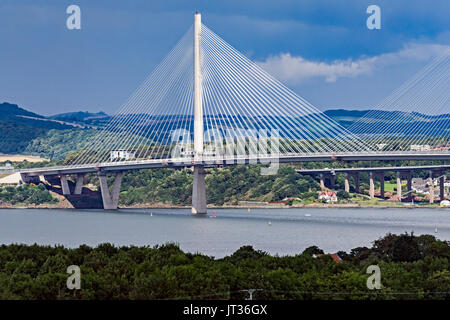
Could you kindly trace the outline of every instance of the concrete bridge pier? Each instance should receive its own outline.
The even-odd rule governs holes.
[[[385,173],[381,172],[378,174],[380,181],[380,195],[383,200],[385,197],[385,185],[384,174]]]
[[[359,172],[356,172],[352,174],[352,175],[354,179],[355,187],[355,191],[356,193],[360,193],[360,181]]]
[[[349,174],[347,173],[343,174],[345,175],[345,179],[344,188],[345,192],[349,193],[350,191],[349,176]]]
[[[194,178],[193,182],[192,201],[192,214],[207,214],[206,192],[206,188],[205,179],[206,173],[203,166],[194,166]]]
[[[333,174],[331,174],[329,178],[330,178],[330,188],[333,189],[335,188],[335,175]]]
[[[413,198],[411,191],[412,191],[412,175],[413,175],[412,171],[410,171],[406,173],[407,181],[407,191],[409,192],[408,195],[408,200],[412,200]]]
[[[440,195],[440,199],[441,201],[445,200],[445,176],[443,172],[441,172],[440,175],[439,181]]]
[[[397,178],[397,195],[398,201],[400,201],[401,203],[402,197],[402,188],[401,179],[402,177],[406,177],[407,181],[407,191],[409,192],[407,198],[409,200],[413,199],[412,198],[411,192],[412,188],[412,171],[408,171],[402,172],[403,171],[398,171],[396,172]]]
[[[325,181],[324,174],[321,173],[320,176],[320,187],[322,191],[325,190]]]
[[[320,186],[321,190],[325,190],[326,188],[325,181],[327,177],[329,180],[329,185],[331,189],[334,189],[335,187],[335,175],[333,174],[329,174],[325,175],[321,173],[320,176]]]
[[[76,183],[74,193],[76,195],[81,195],[82,191],[83,184],[84,180],[84,174],[77,174],[76,181]]]
[[[350,178],[352,178],[354,179],[355,187],[355,191],[356,193],[360,193],[360,185],[359,172],[345,172],[345,191],[349,193],[350,191]]]
[[[110,194],[108,186],[106,179],[106,173],[101,171],[98,174],[103,204],[104,209],[111,210],[115,210],[118,208],[118,204],[120,192],[121,183],[123,174],[122,172],[116,172],[112,190],[112,194]]]
[[[70,190],[67,178],[67,176],[63,174],[61,175],[60,176],[60,181],[62,189],[63,196],[64,195],[70,195]]]
[[[377,176],[379,178],[380,184],[380,194],[381,198],[384,198],[385,194],[385,188],[384,173],[382,172],[374,173],[376,172],[369,172],[369,190],[370,198],[373,199],[375,198],[375,187],[374,180]]]
[[[396,177],[397,187],[397,197],[399,202],[401,202],[402,196],[402,189],[401,178],[401,174],[398,170],[396,173],[397,179]]]
[[[431,169],[429,172],[429,183],[428,181],[429,189],[429,203],[432,204],[434,203],[434,187],[433,176],[433,172]]]
[[[375,198],[375,194],[374,177],[375,179],[374,174],[373,172],[369,172],[369,194],[371,199],[373,199]]]

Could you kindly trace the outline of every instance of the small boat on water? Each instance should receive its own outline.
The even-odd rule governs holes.
[[[310,217],[312,215],[310,214],[305,214],[306,217]]]

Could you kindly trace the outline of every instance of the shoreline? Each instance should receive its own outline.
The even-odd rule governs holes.
[[[359,209],[374,208],[384,209],[391,208],[407,209],[418,208],[425,208],[429,209],[446,208],[438,205],[440,204],[432,205],[426,205],[416,204],[412,205],[407,203],[403,205],[390,205],[382,204],[378,205],[360,204],[323,204],[315,203],[313,204],[299,204],[290,206],[284,205],[251,205],[247,206],[237,205],[230,205],[220,206],[208,205],[206,209],[297,209],[301,208],[308,209],[322,209],[326,208],[330,209],[349,208],[361,208]],[[0,207],[0,209],[49,209],[88,210],[99,209],[104,210],[101,208],[87,208],[79,209],[65,205],[55,204],[27,205],[29,206],[16,206],[3,203]],[[190,209],[192,206],[169,205],[159,204],[140,204],[142,205],[124,206],[119,206],[119,209]]]

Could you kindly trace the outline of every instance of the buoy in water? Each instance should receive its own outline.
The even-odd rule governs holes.
[[[252,209],[248,208],[248,212],[252,211],[250,210]]]
[[[215,217],[216,215],[215,211],[214,213],[213,211],[212,216]]]
[[[152,216],[152,212],[150,212],[150,216]]]
[[[272,224],[271,220],[270,222],[269,220],[268,225],[271,226]]]

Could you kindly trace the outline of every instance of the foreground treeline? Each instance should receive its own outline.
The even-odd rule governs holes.
[[[450,243],[440,241],[429,235],[416,236],[407,233],[400,235],[389,234],[373,243],[371,248],[362,247],[338,254],[344,259],[341,264],[326,255],[314,259],[313,254],[323,253],[318,247],[311,247],[294,256],[272,256],[248,246],[242,247],[233,254],[222,259],[216,259],[204,255],[185,253],[173,244],[154,247],[116,247],[110,244],[102,244],[95,248],[84,246],[74,249],[33,245],[4,245],[0,247],[0,299],[178,299],[182,298],[205,299],[242,299],[248,297],[247,289],[259,289],[253,293],[255,299],[450,299]],[[369,276],[366,272],[368,265],[378,265],[381,272],[381,290],[368,290],[366,283]],[[67,267],[71,265],[78,265],[81,271],[81,289],[67,290]]]

